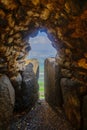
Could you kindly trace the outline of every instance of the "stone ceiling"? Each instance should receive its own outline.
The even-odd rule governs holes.
[[[81,0],[1,0],[0,3],[0,73],[6,73],[10,75],[8,76],[12,75],[17,74],[20,68],[20,64],[24,62],[25,57],[28,53],[30,49],[29,42],[28,44],[29,35],[31,34],[38,29],[43,29],[44,27],[47,31],[48,37],[51,39],[58,49],[60,58],[62,61],[60,64],[64,61],[68,61],[73,65],[71,66],[76,67],[87,70],[87,18],[87,1],[85,0],[79,1]],[[50,38],[50,33],[54,37]]]

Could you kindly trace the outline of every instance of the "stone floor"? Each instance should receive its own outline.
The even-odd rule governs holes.
[[[36,104],[34,108],[32,108],[32,110],[26,115],[22,117],[23,118],[17,120],[17,123],[15,120],[12,122],[10,130],[74,130],[76,129],[72,128],[68,121],[66,119],[64,115],[63,111],[59,110],[56,111],[58,112],[53,111],[51,107],[43,100],[39,100]]]

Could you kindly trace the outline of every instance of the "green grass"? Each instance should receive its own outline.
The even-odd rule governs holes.
[[[43,99],[44,97],[44,82],[39,81],[38,84],[39,82],[39,87],[40,99]]]
[[[44,87],[44,83],[40,81],[38,82],[40,86],[40,87]]]

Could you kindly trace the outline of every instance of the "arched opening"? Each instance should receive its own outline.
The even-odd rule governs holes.
[[[40,99],[44,99],[44,63],[45,59],[51,57],[55,57],[55,56],[57,52],[55,48],[51,45],[52,43],[49,39],[46,32],[44,31],[42,31],[38,30],[36,34],[38,34],[32,37],[32,36],[29,37],[29,41],[31,48],[31,50],[27,58],[30,59],[37,59],[39,62],[39,81],[38,79],[39,87],[39,97]]]

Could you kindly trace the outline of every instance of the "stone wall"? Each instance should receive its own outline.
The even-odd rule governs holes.
[[[39,87],[38,83],[39,73],[39,62],[35,59],[31,59],[33,60],[28,60],[25,65],[25,68],[21,68],[21,69],[17,76],[12,76],[14,77],[9,78],[5,75],[0,75],[0,130],[7,130],[8,128],[8,126],[13,118],[12,119],[13,113],[13,111],[18,112],[16,113],[24,111],[29,112],[33,106],[34,106],[37,101],[39,97]]]
[[[38,29],[45,30],[47,33],[49,38],[52,42],[52,44],[58,51],[58,53],[56,57],[56,61],[58,64],[60,68],[61,72],[61,81],[60,81],[62,85],[61,87],[66,86],[66,84],[72,81],[77,83],[76,87],[75,88],[75,93],[79,99],[80,105],[80,114],[82,121],[85,114],[83,113],[83,109],[86,109],[85,108],[84,104],[86,100],[85,97],[87,93],[87,0],[79,1],[81,0],[9,0],[11,1],[5,0],[1,0],[0,3],[0,73],[3,74],[7,74],[10,78],[18,75],[21,66],[24,66],[25,62],[25,58],[28,53],[30,49],[30,44],[29,46],[28,39],[31,34],[33,38],[36,34]],[[64,101],[65,107],[68,102],[69,106],[73,103],[74,104],[78,104],[76,100],[72,99],[73,102],[71,104],[71,100],[67,99],[67,95],[64,90],[63,95],[65,99]],[[70,113],[69,115],[66,111],[66,114],[68,118],[72,123],[72,113],[77,113],[75,112],[77,111],[73,112],[73,109],[69,107],[70,109]],[[80,127],[78,122],[79,118],[79,116],[74,115],[76,120],[77,118],[78,128]],[[70,84],[70,86],[74,86],[71,83]],[[71,91],[69,87],[68,94],[70,90]],[[84,102],[81,102],[83,98]],[[66,79],[65,81],[62,79]],[[35,32],[35,34],[32,33]],[[82,106],[83,103],[83,108]]]
[[[76,80],[78,79],[73,78],[70,72],[72,71],[68,70],[59,65],[55,58],[47,58],[45,61],[44,67],[45,89],[45,98],[46,100],[51,106],[54,110],[58,110],[60,107],[60,109],[64,109],[67,119],[70,121],[73,126],[74,127],[78,130],[80,129],[82,130],[86,130],[87,128],[87,97],[87,93],[85,84],[86,83],[82,84],[81,80]]]

